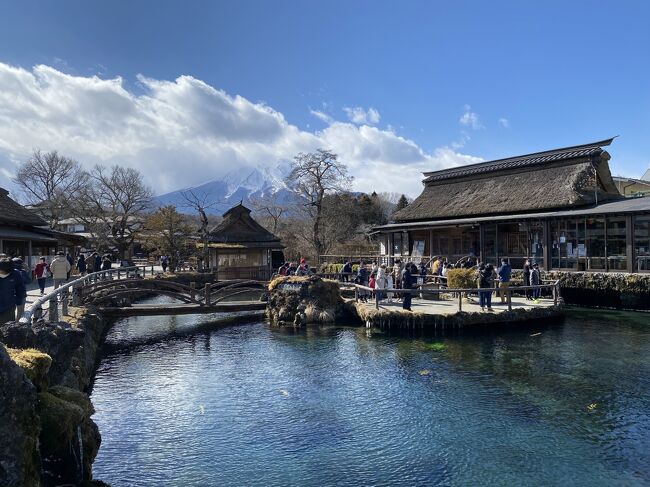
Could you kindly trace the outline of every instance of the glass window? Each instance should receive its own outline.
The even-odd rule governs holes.
[[[606,269],[606,258],[605,222],[604,218],[593,217],[586,219],[587,251],[587,256],[588,270],[602,270]]]
[[[607,259],[608,269],[617,270],[627,270],[626,238],[626,222],[624,217],[611,217],[607,219]]]
[[[402,239],[403,234],[400,232],[395,232],[397,233],[393,233],[393,255],[400,255],[402,254],[403,244],[403,237]]]
[[[496,261],[496,224],[485,225],[484,232],[483,251],[484,255],[482,257],[483,261],[495,263]]]
[[[650,215],[634,217],[634,238],[635,254],[636,258],[635,263],[635,270],[649,272],[650,270]]]

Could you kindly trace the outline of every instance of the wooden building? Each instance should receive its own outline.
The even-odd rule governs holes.
[[[546,151],[425,173],[423,193],[407,207],[395,214],[391,223],[374,228],[383,259],[391,261],[397,258],[420,261],[440,254],[453,262],[472,254],[486,262],[498,263],[505,258],[516,268],[521,268],[527,258],[547,269],[639,272],[650,271],[650,197],[625,198],[618,191],[609,169],[610,154],[602,148],[610,145],[613,138],[598,142]]]
[[[278,238],[264,228],[252,218],[251,211],[240,203],[223,214],[223,221],[210,232],[209,244],[210,252],[210,267],[217,275],[219,280],[232,279],[248,279],[267,280],[271,277],[273,270],[279,267],[284,259],[283,252],[284,247]]]
[[[11,257],[21,257],[31,269],[40,256],[54,256],[57,250],[67,250],[73,252],[75,246],[82,244],[84,240],[70,234],[49,229],[46,222],[34,212],[26,208],[10,198],[7,190],[0,188],[0,253],[4,253]]]

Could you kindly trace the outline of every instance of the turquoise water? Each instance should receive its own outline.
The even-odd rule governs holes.
[[[108,348],[97,373],[92,399],[97,411],[94,417],[102,433],[102,445],[94,467],[94,476],[115,486],[202,486],[257,485],[261,486],[476,485],[534,486],[551,485],[650,485],[650,326],[624,318],[576,314],[561,322],[515,332],[470,334],[419,340],[392,337],[358,328],[335,327],[293,332],[271,329],[261,322],[192,332],[203,318],[194,316],[130,318],[117,323],[108,336]]]

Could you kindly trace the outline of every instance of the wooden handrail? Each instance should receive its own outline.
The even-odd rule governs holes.
[[[40,297],[31,304],[23,313],[19,321],[21,323],[30,323],[33,319],[38,319],[42,317],[42,307],[46,302],[50,301],[50,308],[49,317],[50,321],[54,321],[58,319],[58,298],[62,296],[62,314],[67,315],[67,295],[70,290],[74,291],[89,282],[104,279],[106,275],[110,275],[112,280],[114,274],[119,275],[124,272],[126,277],[132,271],[137,272],[142,269],[142,276],[146,275],[146,271],[149,266],[131,266],[129,267],[120,267],[97,271],[78,278],[72,281],[66,283],[49,293]]]

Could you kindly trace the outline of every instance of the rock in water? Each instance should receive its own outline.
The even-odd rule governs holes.
[[[40,458],[38,449],[39,427],[39,419],[36,412],[36,389],[26,376],[24,372],[10,357],[4,345],[0,342],[0,485],[11,487],[15,486],[25,487],[38,486],[40,481]]]

